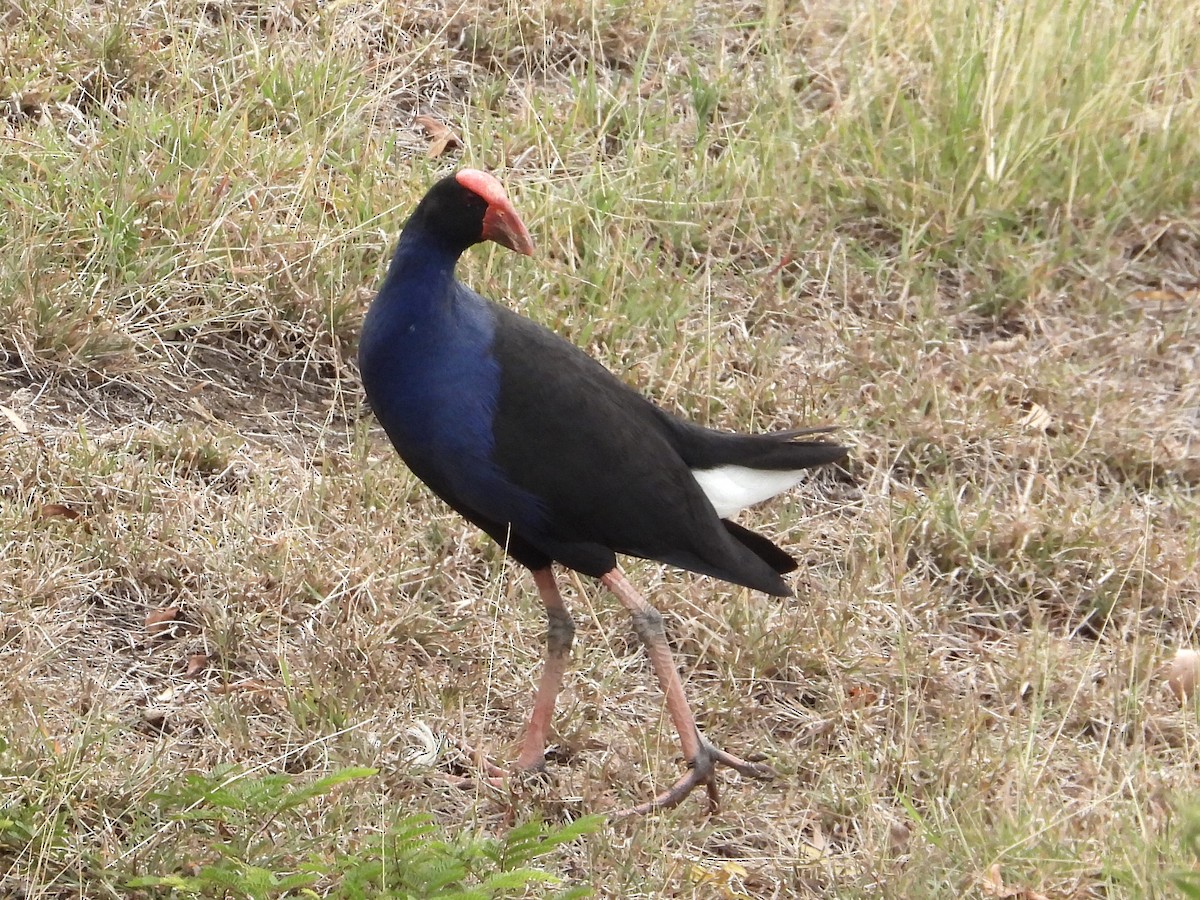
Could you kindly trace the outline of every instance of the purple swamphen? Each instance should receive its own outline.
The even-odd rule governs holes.
[[[643,813],[676,805],[698,784],[705,784],[713,807],[718,799],[714,771],[719,762],[755,779],[771,777],[771,769],[718,750],[700,734],[666,641],[661,615],[636,591],[617,566],[617,553],[651,559],[779,596],[792,594],[780,575],[796,569],[796,561],[770,541],[727,518],[796,484],[805,469],[843,460],[846,448],[809,437],[828,428],[747,435],[710,430],[665,413],[574,346],[539,325],[483,298],[455,278],[456,260],[472,245],[489,239],[526,256],[534,252],[529,233],[498,181],[485,172],[466,168],[434,184],[405,225],[385,279],[363,323],[359,354],[362,379],[371,408],[405,463],[441,499],[488,534],[532,574],[548,617],[545,664],[517,765],[518,771],[542,770],[554,705],[562,683],[575,628],[551,572],[553,562],[599,579],[629,611],[664,693],[689,770],[669,789],[626,813]]]

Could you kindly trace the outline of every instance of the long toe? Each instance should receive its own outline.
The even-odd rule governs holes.
[[[693,759],[688,761],[688,771],[668,789],[647,802],[612,813],[614,819],[645,815],[656,811],[670,809],[678,805],[700,784],[705,784],[709,805],[709,814],[715,814],[719,809],[719,793],[716,776],[716,766],[720,764],[732,768],[741,775],[759,780],[771,780],[778,774],[771,767],[742,759],[717,748],[701,736],[698,751]]]
[[[446,776],[450,784],[463,789],[473,789],[480,785],[502,790],[520,789],[525,786],[550,784],[555,780],[547,768],[544,755],[529,765],[519,760],[514,765],[506,767],[493,760],[490,756],[460,739],[455,738],[450,741],[464,759],[457,762],[456,768],[467,774],[452,773]]]
[[[465,759],[461,764],[466,769],[482,775],[486,780],[494,784],[502,783],[511,773],[510,769],[504,767],[493,760],[489,755],[458,738],[452,738],[451,742]],[[468,777],[463,781],[468,784],[472,781]]]
[[[771,767],[765,764],[748,761],[708,744],[708,749],[714,756],[716,762],[725,766],[732,768],[741,775],[758,780],[771,780],[777,777],[778,773]]]

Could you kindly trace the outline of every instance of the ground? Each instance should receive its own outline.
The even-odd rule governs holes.
[[[667,408],[714,426],[750,431],[830,423],[852,459],[740,520],[775,539],[802,563],[787,601],[628,559],[627,572],[661,610],[702,728],[730,752],[762,758],[780,773],[770,784],[722,773],[722,809],[709,817],[700,798],[640,821],[594,821],[529,864],[602,897],[1109,897],[1169,895],[1197,864],[1194,801],[1200,734],[1189,680],[1200,612],[1200,141],[1200,30],[1182,0],[1144,6],[1027,0],[981,6],[966,0],[628,3],[183,2],[94,4],[9,2],[0,20],[0,782],[0,894],[28,897],[167,895],[172,887],[206,896],[286,896],[291,875],[320,895],[354,897],[349,871],[389,826],[426,812],[439,840],[476,847],[540,816],[547,830],[646,799],[680,773],[672,729],[627,615],[588,578],[565,579],[580,630],[555,729],[551,780],[500,791],[451,783],[472,771],[456,739],[513,759],[540,665],[543,620],[530,577],[425,491],[397,458],[364,406],[353,353],[359,326],[406,214],[436,177],[467,164],[501,177],[539,248],[528,261],[491,244],[470,252],[459,273],[478,289],[561,332]]]

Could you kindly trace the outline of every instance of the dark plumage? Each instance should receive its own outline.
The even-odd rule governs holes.
[[[697,783],[706,783],[714,800],[713,765],[719,761],[761,778],[767,771],[710,747],[697,732],[663,638],[660,618],[626,581],[616,564],[616,553],[649,558],[776,595],[791,594],[780,574],[796,569],[795,561],[769,540],[722,517],[792,486],[803,469],[844,459],[845,448],[808,437],[825,429],[745,436],[701,428],[662,411],[559,336],[479,296],[454,278],[456,260],[470,245],[490,239],[523,254],[533,253],[529,234],[494,177],[469,168],[436,183],[406,223],[385,281],[365,320],[360,346],[361,373],[371,407],[405,462],[438,496],[502,545],[514,559],[532,570],[550,620],[547,662],[518,768],[539,769],[573,629],[549,568],[555,562],[602,580],[631,611],[662,683],[692,771],[661,796],[633,811],[676,805]]]

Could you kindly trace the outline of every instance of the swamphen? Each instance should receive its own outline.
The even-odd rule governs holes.
[[[628,609],[660,683],[689,769],[669,790],[625,813],[638,814],[677,805],[699,784],[706,785],[711,804],[717,806],[715,767],[719,762],[755,779],[772,777],[772,770],[716,749],[699,732],[668,647],[660,614],[640,595],[617,567],[616,553],[651,559],[779,596],[792,594],[780,575],[796,569],[796,561],[770,541],[726,518],[795,485],[804,469],[844,459],[845,447],[801,438],[829,428],[745,436],[705,429],[662,411],[571,344],[546,329],[486,299],[455,279],[456,260],[472,245],[489,239],[526,256],[534,252],[529,233],[496,178],[482,171],[465,169],[434,184],[406,223],[385,279],[363,323],[359,354],[362,380],[371,407],[403,460],[440,498],[492,537],[531,572],[548,616],[547,654],[517,766],[520,771],[541,770],[555,701],[566,667],[575,627],[557,588],[552,562],[599,579]]]

